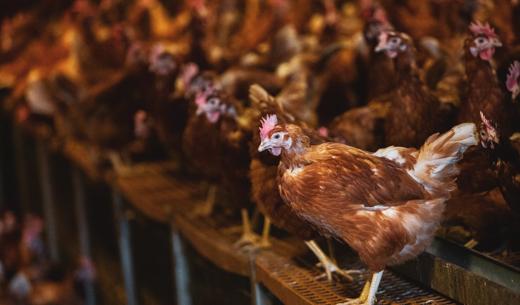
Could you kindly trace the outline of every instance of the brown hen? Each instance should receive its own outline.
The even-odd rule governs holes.
[[[384,268],[388,265],[399,264],[416,256],[428,246],[441,219],[445,202],[456,188],[455,179],[458,172],[456,165],[468,147],[477,143],[475,124],[469,123],[456,126],[446,133],[432,135],[419,150],[395,147],[380,150],[374,154],[338,143],[326,143],[311,146],[309,139],[297,125],[278,123],[275,115],[264,120],[262,127],[262,141],[258,148],[259,151],[269,150],[271,154],[281,157],[278,172],[280,194],[286,203],[301,217],[326,236],[332,236],[350,245],[374,274],[358,301],[364,304],[374,304],[376,294]]]

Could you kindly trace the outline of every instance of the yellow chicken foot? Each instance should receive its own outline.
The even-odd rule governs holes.
[[[325,269],[325,273],[317,277],[320,278],[326,277],[328,281],[332,281],[332,275],[337,274],[345,278],[350,281],[354,281],[352,275],[356,274],[360,274],[362,272],[359,270],[344,270],[337,266],[337,264],[332,261],[321,249],[314,241],[306,241],[305,243],[314,254],[318,258],[319,262],[317,265]]]
[[[368,295],[370,289],[371,283],[371,278],[367,279],[359,297],[354,299],[350,299],[349,301],[342,303],[336,305],[351,305],[362,304],[367,301]]]
[[[123,176],[128,175],[131,170],[129,166],[127,166],[121,157],[122,156],[118,153],[113,151],[108,152],[108,157],[116,174],[119,176]]]
[[[470,240],[464,244],[464,247],[471,249],[472,249],[476,246],[478,245],[478,241],[474,240],[476,239],[472,239]]]
[[[238,248],[241,248],[248,245],[253,245],[257,243],[259,238],[259,236],[252,231],[251,224],[249,219],[248,212],[246,209],[242,209],[241,211],[243,226],[243,230],[242,235],[239,240],[233,245]]]
[[[258,245],[259,245],[259,247],[263,249],[270,248],[271,246],[270,239],[269,241],[270,233],[271,220],[267,217],[265,217],[261,239]]]
[[[193,213],[195,216],[204,217],[209,217],[212,213],[214,208],[216,197],[217,190],[217,186],[213,185],[210,185],[206,199],[204,203],[194,208]]]
[[[358,298],[349,300],[346,302],[336,304],[338,305],[374,305],[376,300],[376,293],[378,289],[380,282],[382,278],[383,271],[381,271],[373,274],[371,279],[367,280],[361,294]]]

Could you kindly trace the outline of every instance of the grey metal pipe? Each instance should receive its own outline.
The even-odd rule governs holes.
[[[191,305],[192,303],[191,295],[189,289],[189,285],[190,277],[188,265],[186,257],[184,250],[184,243],[177,229],[171,224],[171,232],[172,254],[174,270],[173,269],[175,281],[176,300],[178,305]]]
[[[115,220],[118,225],[120,256],[123,274],[125,288],[127,299],[127,305],[137,305],[138,301],[135,286],[133,264],[130,229],[128,220],[124,212],[124,203],[120,193],[116,190],[113,190],[113,204]]]
[[[84,257],[91,259],[89,232],[88,231],[88,219],[85,204],[86,206],[86,200],[85,183],[83,175],[76,167],[72,167],[72,171],[74,192],[74,200],[76,217],[78,228],[79,242],[80,254]],[[95,291],[93,283],[89,281],[84,282],[85,296],[85,305],[96,305],[96,300]]]
[[[59,261],[59,251],[57,234],[54,196],[53,191],[53,186],[52,171],[50,165],[49,153],[45,143],[42,141],[37,141],[37,156],[40,169],[39,173],[40,179],[40,183],[42,190],[42,196],[43,210],[45,221],[45,226],[50,258],[55,262]]]

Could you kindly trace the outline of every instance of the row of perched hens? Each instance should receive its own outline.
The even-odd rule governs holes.
[[[458,74],[455,84],[465,84],[461,90],[444,79],[442,60],[452,60],[461,49],[454,50],[451,43],[468,26],[467,12],[460,2],[413,3],[404,0],[391,7],[388,1],[360,1],[359,6],[347,1],[340,10],[334,1],[310,3],[303,1],[207,1],[195,0],[164,6],[158,0],[94,5],[94,1],[78,0],[58,28],[68,26],[70,39],[51,37],[42,41],[37,48],[29,48],[24,60],[56,41],[56,48],[49,49],[48,63],[39,55],[37,68],[20,64],[20,82],[15,97],[42,113],[52,115],[63,137],[80,138],[108,153],[118,169],[122,159],[151,160],[174,157],[189,172],[211,183],[204,214],[209,216],[212,203],[217,202],[226,213],[252,207],[251,200],[273,224],[308,241],[322,234],[347,241],[376,272],[387,263],[374,266],[361,246],[352,243],[344,226],[334,231],[337,218],[351,210],[333,210],[331,219],[327,209],[312,210],[291,199],[290,193],[279,194],[279,185],[293,185],[279,174],[277,158],[256,150],[261,142],[269,138],[269,124],[276,125],[272,116],[264,121],[261,135],[256,132],[264,115],[276,114],[278,125],[303,130],[298,136],[306,150],[323,149],[330,157],[329,140],[370,152],[391,145],[414,148],[387,148],[373,155],[337,144],[333,145],[332,153],[347,151],[349,166],[338,157],[337,166],[349,170],[345,177],[337,179],[338,191],[330,196],[349,196],[341,204],[347,205],[355,195],[368,200],[360,214],[373,212],[376,221],[420,200],[442,201],[436,188],[428,189],[429,177],[406,177],[415,174],[415,162],[430,149],[457,148],[457,133],[464,132],[466,124],[430,141],[421,151],[416,151],[433,133],[446,131],[457,123],[471,122],[481,127],[484,148],[471,147],[461,162],[461,175],[457,182],[461,199],[497,188],[512,208],[516,210],[518,164],[511,133],[515,127],[509,124],[512,111],[491,63],[500,41],[490,26],[472,23],[464,49],[465,80]],[[367,173],[368,178],[379,179],[378,173],[393,174],[404,182],[398,186],[389,179],[379,186],[370,184],[366,177],[341,190],[351,172]],[[460,104],[447,105],[437,97],[434,90],[438,83],[450,86]],[[329,276],[334,270],[348,277],[311,241],[308,245],[319,258]],[[302,194],[312,202],[321,191],[314,180]],[[247,212],[243,211],[245,233],[239,244],[257,241],[248,228]],[[449,210],[454,219],[461,215],[479,216],[459,204],[460,209]],[[448,160],[427,159],[439,168],[434,176],[449,170],[441,165]],[[396,248],[414,240],[414,231],[394,243]],[[424,16],[430,20],[414,28],[413,14]],[[517,77],[506,85],[514,94],[518,94]],[[287,171],[296,179],[304,170],[296,167]],[[267,225],[260,245],[268,245]],[[436,10],[444,6],[457,8],[449,13]],[[437,25],[433,17],[445,19],[447,24]],[[324,188],[335,182],[329,178],[323,178]],[[285,148],[272,150],[284,158]],[[423,37],[423,33],[436,36],[439,40]],[[496,51],[502,62],[509,57]],[[437,211],[432,217],[432,223],[439,221]],[[305,137],[310,137],[310,147],[305,146]],[[395,161],[385,161],[384,156],[393,156]],[[455,29],[456,35],[451,35],[447,29]],[[519,74],[513,67],[510,75]]]

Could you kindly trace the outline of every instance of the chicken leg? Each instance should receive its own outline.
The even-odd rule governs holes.
[[[339,305],[374,305],[376,300],[376,293],[378,289],[383,274],[383,270],[372,274],[372,278],[367,280],[361,294],[358,298],[349,300],[350,301],[336,304]]]
[[[205,217],[209,217],[212,214],[216,198],[217,188],[218,187],[214,185],[210,185],[208,191],[207,196],[205,202],[195,208],[193,212],[195,216]]]
[[[247,209],[243,209],[241,210],[242,220],[242,226],[243,230],[242,235],[240,238],[234,245],[239,248],[243,247],[247,245],[253,245],[258,242],[259,236],[252,231],[251,224],[249,218]]]
[[[313,252],[320,262],[321,263],[317,264],[325,269],[325,274],[318,277],[320,278],[326,276],[329,281],[332,281],[332,275],[335,273],[345,278],[350,281],[354,280],[353,279],[351,274],[358,274],[362,272],[359,270],[344,270],[338,267],[337,264],[332,261],[321,249],[316,243],[316,242],[311,240],[305,242],[309,249]]]
[[[260,242],[259,243],[259,247],[263,249],[265,249],[271,247],[271,244],[269,238],[270,234],[270,230],[271,222],[269,218],[265,216],[264,221],[263,230]]]
[[[478,241],[472,238],[472,239],[465,243],[464,246],[465,247],[471,249],[472,249],[478,245]]]
[[[125,164],[124,160],[123,159],[119,153],[114,151],[110,151],[109,153],[108,151],[108,157],[116,174],[119,176],[123,176],[128,175],[131,171],[131,167]]]

